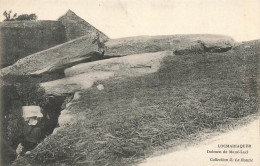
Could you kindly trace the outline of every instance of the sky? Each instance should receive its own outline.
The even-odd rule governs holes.
[[[236,41],[244,41],[260,39],[260,0],[0,0],[0,20],[2,21],[5,17],[1,14],[6,10],[11,10],[18,15],[28,13],[36,13],[39,20],[56,20],[70,9],[82,18],[103,32],[111,38],[115,38],[131,36],[146,35],[163,35],[186,34],[196,34],[200,33],[207,34],[220,34],[232,36]]]

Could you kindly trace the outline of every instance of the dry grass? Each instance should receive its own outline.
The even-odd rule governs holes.
[[[127,79],[112,79],[108,81],[100,81],[105,87],[104,91],[99,91],[94,87],[84,93],[80,99],[68,108],[78,116],[78,122],[72,125],[64,127],[56,134],[49,137],[45,140],[35,149],[31,155],[16,161],[15,165],[22,165],[26,163],[45,165],[45,164],[58,165],[62,163],[69,165],[123,165],[132,164],[138,159],[143,158],[157,150],[165,148],[180,140],[192,140],[197,138],[202,132],[212,132],[231,128],[241,121],[245,117],[258,113],[257,84],[259,52],[259,41],[246,43],[252,48],[246,50],[243,44],[228,52],[219,54],[215,53],[166,57],[161,68],[158,73],[150,74],[146,76]]]

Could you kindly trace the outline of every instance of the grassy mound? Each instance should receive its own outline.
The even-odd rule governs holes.
[[[0,39],[1,47],[0,51],[1,59],[1,67],[5,67],[14,64],[18,60],[27,56],[34,53],[47,49],[59,44],[66,42],[65,29],[61,22],[55,21],[9,21],[5,22],[0,22]]]
[[[140,77],[130,78],[120,78],[96,82],[103,85],[105,89],[101,91],[94,87],[84,92],[80,99],[73,102],[68,109],[78,117],[78,121],[74,124],[63,127],[55,134],[47,138],[29,155],[16,161],[14,165],[23,165],[27,163],[44,165],[46,164],[59,165],[63,163],[66,165],[126,165],[153,152],[158,149],[165,148],[176,141],[196,138],[199,132],[210,132],[222,130],[233,124],[241,118],[258,113],[257,84],[257,79],[259,68],[259,57],[260,41],[256,41],[245,43],[237,47],[230,51],[220,54],[214,53],[209,53],[193,55],[178,55],[165,58],[159,72]]]

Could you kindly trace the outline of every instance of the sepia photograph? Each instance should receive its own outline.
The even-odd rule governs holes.
[[[260,0],[54,0],[0,0],[0,155],[0,166],[260,166],[260,113],[259,109],[260,53]]]

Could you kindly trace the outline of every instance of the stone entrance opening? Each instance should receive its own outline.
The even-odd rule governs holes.
[[[37,125],[41,131],[41,140],[52,134],[54,129],[59,126],[58,120],[60,113],[63,109],[64,101],[69,95],[59,96],[54,96],[46,95],[39,87],[37,83],[29,84],[6,84],[1,85],[1,127],[2,131],[1,136],[2,161],[4,165],[8,165],[12,163],[17,157],[16,149],[20,143],[24,141],[25,137],[25,129],[28,124],[23,117],[23,106],[36,106],[40,107],[41,112],[43,116],[39,120]]]

